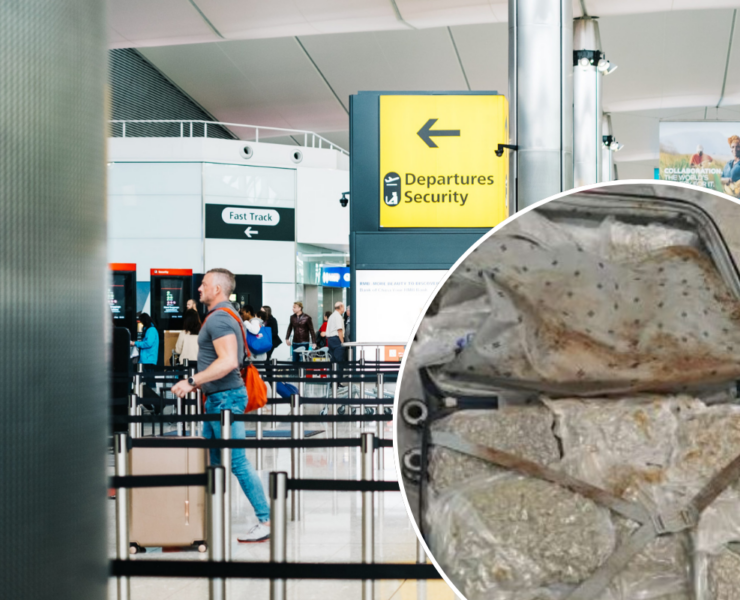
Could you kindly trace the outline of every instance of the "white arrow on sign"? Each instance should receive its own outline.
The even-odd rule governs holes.
[[[247,237],[251,239],[251,236],[260,233],[257,231],[252,231],[251,227],[249,227],[243,232],[245,233]]]

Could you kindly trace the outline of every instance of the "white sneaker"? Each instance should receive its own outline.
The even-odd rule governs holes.
[[[269,524],[257,523],[243,536],[237,538],[238,542],[243,543],[259,543],[268,541],[270,537],[270,528]]]

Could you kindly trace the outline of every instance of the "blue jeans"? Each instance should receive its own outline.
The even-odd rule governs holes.
[[[266,522],[270,520],[270,508],[260,480],[256,472],[246,457],[244,448],[233,448],[231,452],[232,458],[232,472],[239,482],[241,487],[254,509],[259,522]],[[247,403],[247,395],[246,388],[241,387],[208,395],[205,407],[207,414],[218,414],[223,410],[230,409],[233,414],[243,414]],[[204,422],[203,432],[205,439],[221,438],[221,427],[220,422]],[[245,427],[243,421],[232,422],[231,439],[245,439]],[[210,452],[210,465],[215,466],[221,465],[221,450],[212,448]]]
[[[303,348],[308,350],[309,344],[308,342],[305,343],[293,343],[292,345],[293,353],[292,358],[293,362],[300,362],[302,353],[295,351],[299,348]]]

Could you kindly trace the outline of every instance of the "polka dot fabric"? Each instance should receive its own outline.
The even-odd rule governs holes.
[[[557,394],[597,395],[641,391],[673,391],[740,378],[740,302],[732,295],[708,256],[695,246],[678,245],[653,248],[642,246],[639,253],[618,253],[607,257],[586,249],[573,237],[562,235],[553,244],[553,224],[549,222],[541,239],[537,234],[539,227],[527,231],[525,214],[513,235],[501,232],[489,238],[458,268],[459,278],[485,287],[492,308],[491,315],[469,345],[443,370],[457,380],[479,380],[510,388],[525,388]],[[535,224],[541,224],[543,216],[532,213]],[[517,317],[501,320],[499,314],[513,314]]]

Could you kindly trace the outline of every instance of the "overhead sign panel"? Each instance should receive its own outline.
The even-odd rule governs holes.
[[[213,204],[206,204],[205,208],[206,226],[206,238],[217,239],[257,240],[270,241],[293,241],[295,237],[295,209],[281,208],[272,208],[245,206],[236,206]]]
[[[508,217],[506,194],[507,158],[495,156],[498,145],[508,143],[507,118],[508,110],[505,97],[498,95],[389,95],[380,97],[380,226],[391,228],[476,228],[493,227]]]

